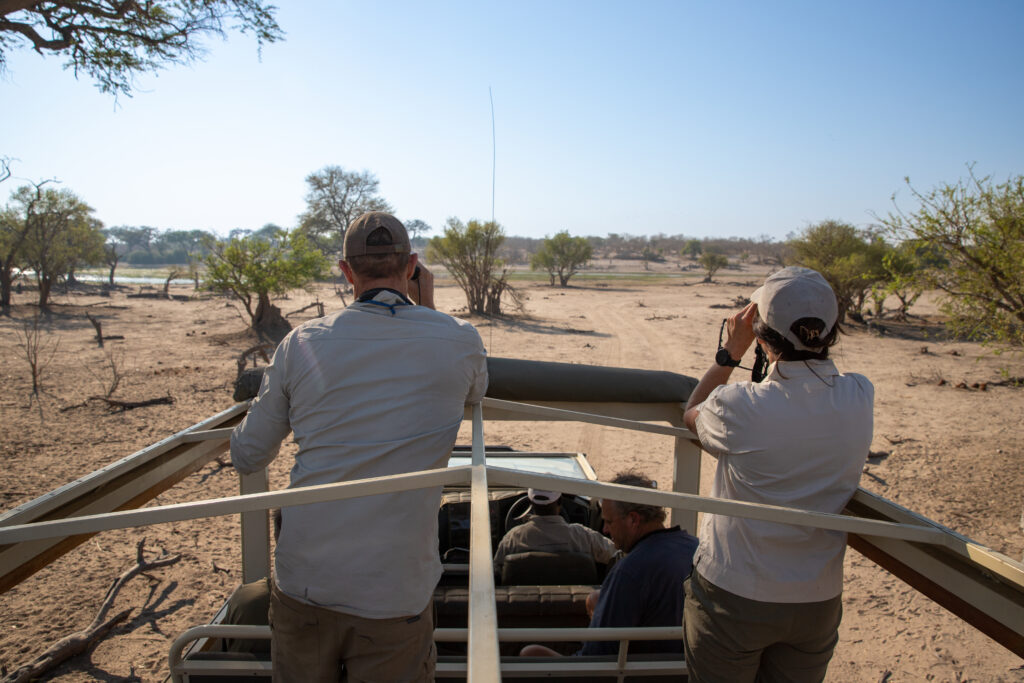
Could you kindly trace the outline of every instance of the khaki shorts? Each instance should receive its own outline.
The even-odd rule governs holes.
[[[823,680],[836,643],[842,614],[841,596],[822,602],[804,603],[774,603],[751,600],[726,591],[709,582],[695,570],[685,583],[684,626],[684,645],[690,683],[730,683],[759,682],[815,683]]]
[[[270,614],[272,637],[273,680],[277,683],[313,682],[334,683],[342,679],[342,665],[348,683],[385,681],[406,682],[433,681],[436,658],[433,636],[432,604],[419,615],[389,619],[368,619],[303,603],[281,592],[275,582],[272,588]]]

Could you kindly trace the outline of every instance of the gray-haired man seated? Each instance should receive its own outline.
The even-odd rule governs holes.
[[[680,641],[636,641],[630,643],[629,653],[648,653],[669,652],[682,654],[682,621],[684,598],[684,583],[693,569],[693,557],[698,545],[698,539],[677,526],[669,528],[665,527],[666,513],[662,507],[602,499],[602,514],[605,532],[626,556],[612,567],[602,584],[589,627],[680,626]],[[611,483],[655,489],[654,482],[637,471],[618,473]],[[618,654],[618,642],[594,642],[584,642],[577,655]],[[521,650],[521,656],[556,656],[557,652],[541,645],[528,645]]]

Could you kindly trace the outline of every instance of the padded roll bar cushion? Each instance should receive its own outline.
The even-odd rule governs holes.
[[[486,395],[491,398],[518,401],[613,402],[634,403],[685,402],[698,383],[697,379],[670,372],[611,367],[599,367],[575,364],[488,357],[489,384]]]
[[[611,367],[599,367],[576,364],[489,357],[487,361],[489,376],[488,397],[516,401],[656,403],[685,402],[697,384],[697,379],[670,372]],[[244,401],[256,396],[264,371],[262,367],[243,371],[236,380],[233,399],[237,401]]]

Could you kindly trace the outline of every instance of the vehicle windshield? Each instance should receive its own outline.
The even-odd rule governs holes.
[[[540,455],[518,456],[499,453],[488,453],[488,464],[500,467],[534,473],[549,474],[582,479],[587,479],[586,475],[575,455]],[[449,461],[449,467],[466,466],[471,464],[471,455],[452,455]]]

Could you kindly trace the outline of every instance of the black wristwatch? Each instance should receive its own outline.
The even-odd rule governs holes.
[[[717,365],[725,367],[737,367],[740,365],[740,361],[732,358],[728,350],[724,348],[719,348],[715,356],[715,361]]]

